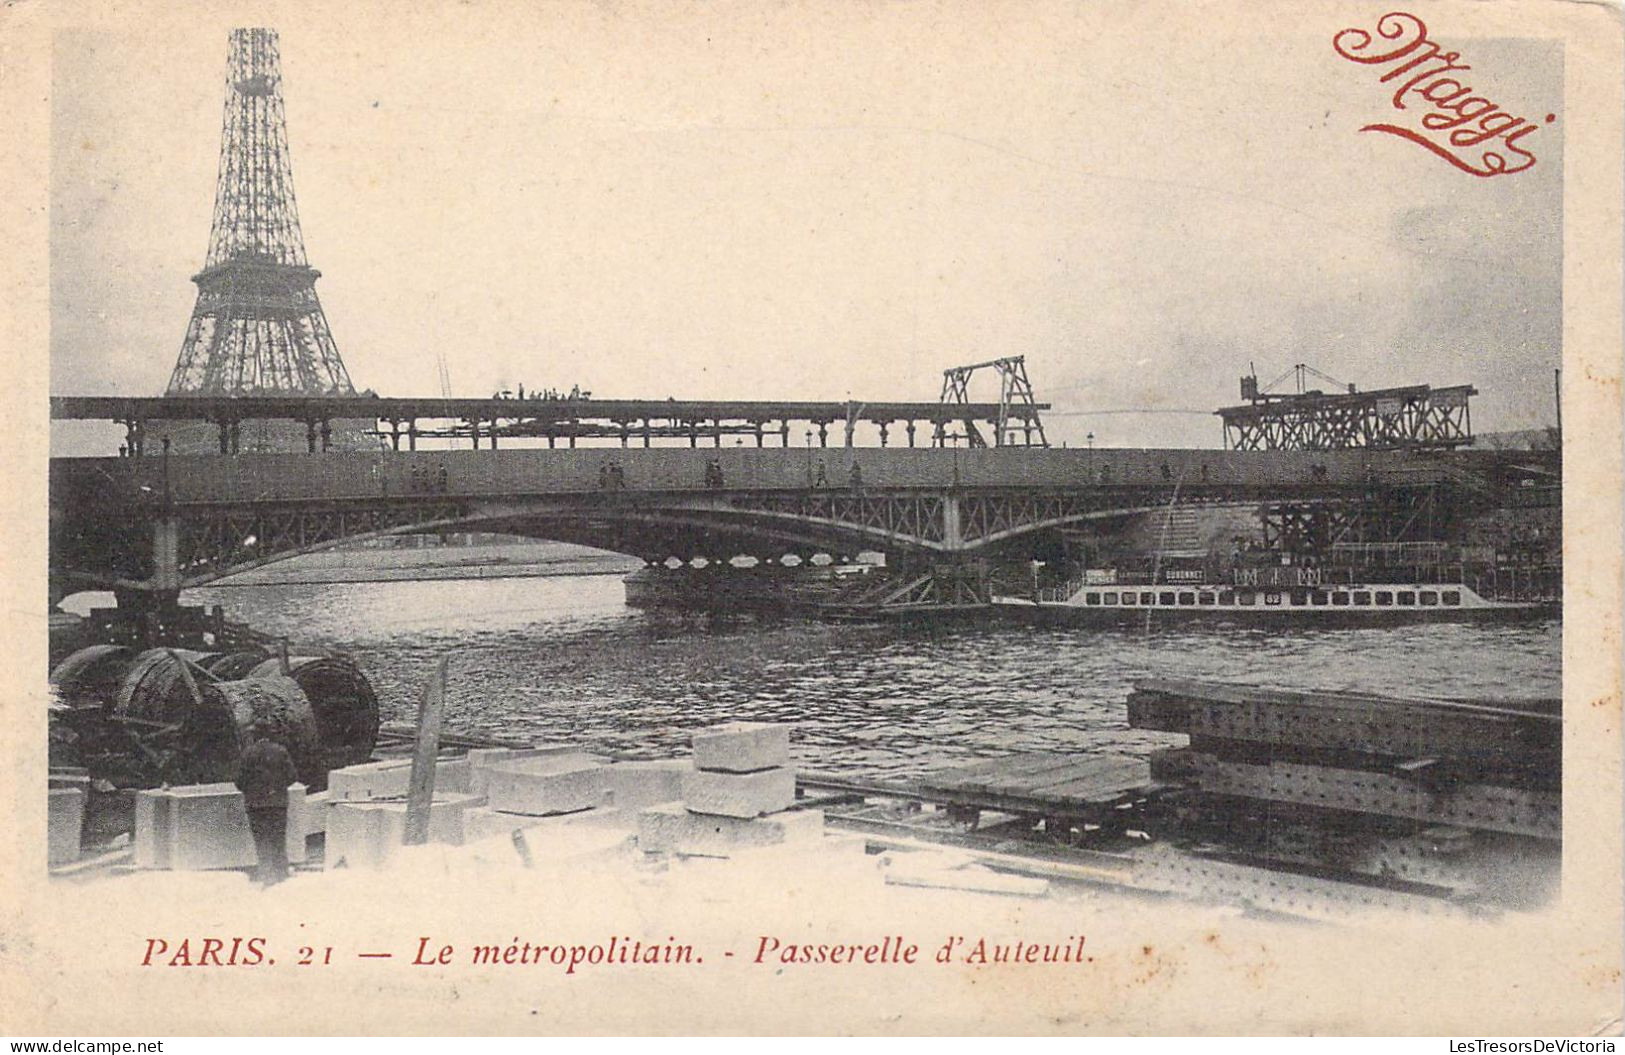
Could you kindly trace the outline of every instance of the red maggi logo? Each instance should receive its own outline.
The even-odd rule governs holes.
[[[1381,75],[1379,83],[1399,82],[1391,101],[1395,110],[1408,111],[1411,104],[1423,108],[1417,127],[1387,123],[1367,124],[1360,130],[1387,133],[1416,143],[1464,171],[1483,178],[1520,172],[1532,167],[1538,158],[1518,141],[1537,131],[1540,126],[1511,113],[1458,78],[1471,68],[1457,51],[1445,52],[1428,37],[1427,27],[1418,17],[1404,12],[1391,12],[1379,18],[1375,34],[1360,28],[1346,28],[1335,35],[1332,46],[1341,57],[1368,66],[1393,66]],[[1555,122],[1555,114],[1546,114],[1545,123]]]

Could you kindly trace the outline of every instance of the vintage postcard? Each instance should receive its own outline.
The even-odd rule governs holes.
[[[7,450],[7,766],[0,768],[0,1032],[14,1036],[517,1034],[1355,1034],[1617,1036],[1621,1029],[1621,30],[1618,6],[1563,1],[671,3],[222,3],[12,3],[0,7]]]

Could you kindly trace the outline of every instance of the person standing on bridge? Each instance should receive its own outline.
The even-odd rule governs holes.
[[[287,879],[286,829],[289,786],[298,778],[295,767],[287,748],[271,738],[275,730],[264,720],[255,723],[251,733],[253,740],[242,756],[236,785],[243,794],[257,859],[256,877],[265,887]]]

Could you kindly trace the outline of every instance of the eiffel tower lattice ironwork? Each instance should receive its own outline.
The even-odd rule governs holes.
[[[166,393],[170,395],[283,395],[334,396],[354,394],[353,386],[337,350],[314,286],[319,274],[307,261],[293,190],[276,31],[252,27],[231,32],[220,161],[209,249],[203,270],[192,278],[200,292]]]

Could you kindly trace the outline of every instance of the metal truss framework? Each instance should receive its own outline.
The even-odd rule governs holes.
[[[1386,490],[1343,499],[1312,502],[1272,502],[1259,507],[1264,547],[1297,554],[1327,555],[1334,546],[1362,543],[1391,543],[1432,540],[1446,537],[1456,521],[1458,503],[1441,501],[1438,487],[1425,487],[1400,491]]]
[[[1469,399],[1478,392],[1469,385],[1435,389],[1425,385],[1357,393],[1327,395],[1318,392],[1281,396],[1260,396],[1250,405],[1226,408],[1216,412],[1223,418],[1226,448],[1234,450],[1291,450],[1304,451],[1354,449],[1449,449],[1472,444]]]
[[[354,388],[337,350],[313,284],[320,274],[307,263],[293,188],[276,31],[254,27],[231,32],[219,171],[209,249],[203,270],[192,278],[200,290],[168,389],[170,395],[252,395],[297,393],[312,396],[354,395]]]

